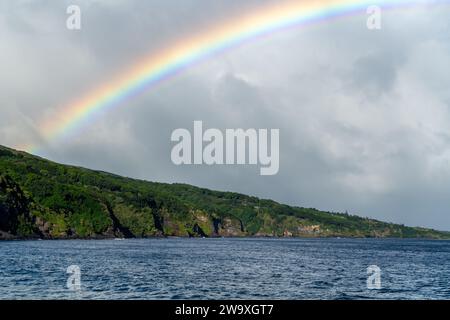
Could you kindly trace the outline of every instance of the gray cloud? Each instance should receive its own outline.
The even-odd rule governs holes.
[[[371,32],[365,28],[365,15],[357,16],[282,32],[244,45],[208,60],[108,111],[102,112],[74,135],[43,148],[39,153],[56,161],[110,171],[132,177],[161,181],[190,183],[215,189],[239,191],[292,204],[353,213],[411,225],[421,225],[450,230],[450,199],[445,195],[450,186],[450,91],[450,31],[448,7],[397,10],[383,13],[383,30]],[[198,1],[72,1],[83,7],[83,28],[79,33],[65,30],[65,7],[69,2],[0,0],[0,39],[0,96],[0,143],[12,146],[36,139],[40,122],[64,106],[117,76],[142,57],[194,32],[201,31],[244,10],[240,1],[210,1],[199,6]],[[255,166],[174,166],[170,160],[170,133],[177,128],[192,129],[193,120],[203,120],[205,126],[217,128],[280,128],[280,172],[277,176],[262,177]],[[247,1],[247,10],[261,5],[261,1]]]

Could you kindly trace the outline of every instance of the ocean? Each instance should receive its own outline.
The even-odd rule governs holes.
[[[387,239],[313,239],[209,238],[205,239],[170,238],[162,239],[28,241],[0,241],[0,299],[450,299],[450,241]],[[374,275],[373,266],[379,271]]]

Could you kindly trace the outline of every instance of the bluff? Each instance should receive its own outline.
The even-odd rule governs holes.
[[[255,236],[278,237],[381,237],[450,239],[450,232],[394,224],[343,213],[326,212],[311,208],[294,207],[267,200],[232,192],[220,192],[183,184],[171,184],[151,182],[127,178],[104,172],[60,164],[23,152],[0,146],[0,239],[71,239],[80,238],[87,239],[120,237],[129,238],[177,236],[186,237],[234,237]]]

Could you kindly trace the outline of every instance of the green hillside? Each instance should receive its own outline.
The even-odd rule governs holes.
[[[183,184],[169,184],[149,182],[122,177],[112,174],[59,164],[21,152],[0,146],[0,239],[29,238],[63,239],[68,238],[148,237],[163,236],[201,236],[205,237],[224,236],[240,236],[350,237],[450,238],[450,232],[441,232],[429,229],[408,227],[345,214],[325,212],[313,209],[288,206],[272,201],[230,192],[219,192]]]

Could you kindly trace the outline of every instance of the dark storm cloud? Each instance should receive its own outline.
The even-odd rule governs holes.
[[[69,139],[52,144],[39,153],[54,160],[151,180],[188,183],[217,189],[239,191],[292,204],[353,213],[408,224],[450,229],[449,200],[445,193],[450,187],[450,93],[448,89],[450,81],[449,9],[442,7],[436,9],[383,12],[383,28],[379,31],[367,31],[364,15],[287,31],[245,45],[209,60],[109,111],[103,112],[91,123]],[[224,19],[243,11],[241,1],[174,1],[0,1],[0,62],[0,143],[12,145],[35,139],[40,121],[68,103],[121,73],[141,57],[195,31],[200,32]],[[280,170],[277,176],[262,177],[255,166],[174,166],[170,159],[170,133],[179,127],[192,130],[193,120],[203,120],[204,126],[224,130],[228,128],[280,128]],[[76,2],[82,7],[83,23],[81,32],[71,32],[65,29],[65,6]],[[246,8],[258,7],[261,1],[246,1]]]

